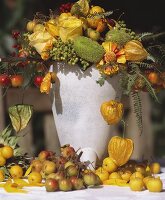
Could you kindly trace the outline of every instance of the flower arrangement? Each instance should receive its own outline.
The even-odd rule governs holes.
[[[69,3],[61,5],[59,16],[51,11],[49,16],[45,16],[37,12],[32,21],[28,21],[26,26],[27,30],[23,33],[13,32],[13,36],[16,41],[15,49],[18,50],[12,57],[5,58],[1,58],[0,71],[0,85],[7,89],[10,87],[21,87],[25,89],[33,85],[37,86],[42,93],[49,93],[51,86],[56,80],[56,74],[49,71],[50,64],[61,61],[68,63],[72,69],[72,65],[77,65],[83,72],[94,64],[100,73],[100,79],[96,82],[102,86],[107,78],[114,76],[118,74],[120,77],[120,83],[123,93],[127,95],[132,94],[135,104],[135,111],[137,116],[139,127],[142,127],[141,120],[142,115],[141,110],[141,105],[138,91],[147,91],[157,100],[156,92],[165,87],[165,74],[163,66],[164,61],[163,56],[164,48],[160,45],[148,44],[149,38],[153,39],[155,37],[152,33],[137,34],[127,27],[124,21],[113,19],[113,11],[107,11],[102,7],[95,5],[91,5],[88,0],[79,0],[73,4]],[[105,118],[106,112],[105,105],[103,105],[102,114]],[[158,56],[156,52],[160,52]],[[120,119],[122,115],[120,112]]]

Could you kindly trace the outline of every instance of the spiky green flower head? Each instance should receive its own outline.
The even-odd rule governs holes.
[[[106,41],[110,41],[116,43],[121,46],[125,45],[125,44],[133,38],[131,37],[130,33],[126,32],[124,29],[120,29],[116,28],[117,29],[113,29],[107,32],[105,39]]]
[[[105,53],[105,51],[103,47],[97,42],[92,40],[93,39],[91,39],[83,36],[79,36],[75,39],[73,47],[77,55],[87,61],[92,63],[96,63],[100,61],[103,57]]]

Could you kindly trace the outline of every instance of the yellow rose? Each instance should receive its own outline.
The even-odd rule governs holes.
[[[73,40],[74,40],[74,38],[78,36],[83,35],[83,33],[82,28],[83,24],[81,20],[74,16],[69,16],[71,17],[64,18],[64,19],[59,21],[59,35],[62,41],[65,42],[70,39]]]
[[[48,59],[49,55],[48,57],[48,50],[51,50],[52,48],[53,40],[54,42],[55,38],[45,30],[41,30],[43,31],[38,31],[29,35],[28,40],[29,38],[29,45],[35,48],[37,52],[41,55],[42,58],[47,59]],[[45,55],[46,53],[46,57]]]

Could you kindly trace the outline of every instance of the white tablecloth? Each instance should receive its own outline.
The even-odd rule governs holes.
[[[163,168],[162,171],[163,173],[159,174],[159,175],[163,182],[163,191],[159,193],[152,193],[147,190],[140,192],[135,192],[131,191],[129,187],[109,186],[105,186],[98,188],[90,188],[82,190],[67,192],[60,192],[62,191],[56,192],[46,192],[44,187],[29,187],[25,189],[29,191],[27,194],[13,194],[5,192],[3,188],[0,188],[0,200],[165,200],[165,168]]]

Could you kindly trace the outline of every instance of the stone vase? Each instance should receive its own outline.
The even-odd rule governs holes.
[[[57,130],[57,134],[61,145],[69,144],[75,148],[75,151],[79,149],[83,152],[81,160],[85,161],[89,160],[95,166],[97,159],[103,159],[107,152],[107,145],[111,137],[112,127],[105,122],[100,112],[100,107],[103,102],[120,97],[119,81],[119,77],[115,76],[106,80],[103,86],[101,86],[95,82],[100,78],[100,74],[95,66],[88,68],[85,72],[81,71],[78,66],[70,66],[66,64],[62,63],[57,63],[53,68],[56,73],[58,78],[56,82],[52,88],[52,108],[55,124]]]

